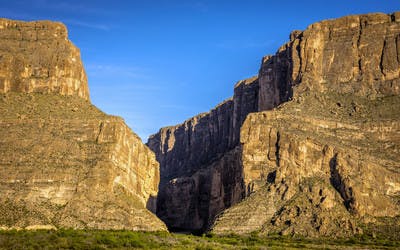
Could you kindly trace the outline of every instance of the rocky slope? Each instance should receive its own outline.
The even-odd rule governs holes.
[[[79,55],[79,51],[67,38],[66,28],[62,24],[49,22],[23,22],[0,19],[0,78],[1,82],[0,109],[0,188],[2,192],[0,199],[0,228],[88,228],[111,229],[152,230],[166,230],[165,225],[153,214],[147,208],[154,211],[159,181],[159,166],[155,159],[154,155],[126,125],[122,119],[104,114],[90,103],[86,77]]]
[[[344,236],[360,232],[368,226],[391,217],[385,226],[394,224],[399,230],[400,182],[399,155],[400,126],[399,120],[400,96],[381,97],[373,100],[366,98],[327,92],[321,97],[320,93],[306,92],[293,102],[284,105],[276,110],[250,114],[242,127],[241,138],[243,145],[242,159],[245,185],[253,192],[248,198],[238,205],[224,212],[218,219],[212,230],[217,233],[247,233],[257,230],[264,233],[299,234],[307,236]]]
[[[263,57],[256,86],[250,96],[242,102],[228,101],[210,112],[191,119],[180,125],[161,129],[159,133],[150,138],[148,144],[160,162],[161,175],[164,185],[160,185],[160,196],[167,198],[158,203],[158,213],[168,226],[190,230],[204,228],[211,224],[218,212],[240,201],[245,193],[248,198],[221,214],[212,229],[217,233],[247,233],[255,231],[266,233],[297,234],[308,236],[343,236],[386,227],[395,228],[392,233],[400,229],[400,181],[399,150],[400,132],[399,128],[400,54],[400,13],[351,16],[315,23],[303,31],[292,32],[288,43],[282,46],[275,55]],[[228,188],[228,197],[235,197],[235,201],[217,205],[218,197],[209,194]],[[248,115],[242,127],[242,119],[233,126],[238,110],[243,110],[242,117],[253,111],[264,111]],[[221,170],[217,171],[218,177],[211,171],[224,167],[221,161],[233,169],[224,177]],[[181,211],[186,216],[176,217],[177,204],[191,208]],[[199,173],[207,173],[208,178],[199,178]],[[220,199],[227,197],[224,192],[220,192]],[[193,133],[197,127],[202,133]],[[220,128],[214,124],[224,124]]]

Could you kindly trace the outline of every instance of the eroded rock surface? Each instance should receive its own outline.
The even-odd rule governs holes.
[[[29,93],[33,92],[48,93],[55,93],[65,95],[76,95],[88,100],[89,94],[87,79],[80,57],[80,51],[68,39],[67,29],[63,24],[47,21],[25,22],[0,18],[0,93],[6,93],[11,91]]]
[[[157,196],[159,180],[159,166],[154,155],[120,118],[104,114],[90,103],[86,78],[80,59],[78,50],[68,41],[65,28],[62,24],[47,22],[20,22],[1,19],[0,24],[0,53],[2,93],[0,97],[0,191],[0,227],[33,229],[42,228],[82,228],[148,230],[166,230],[165,226],[150,210],[155,211],[155,201]]]
[[[257,111],[258,85],[258,79],[254,77],[239,82],[236,84],[233,98],[225,101],[209,112],[201,114],[186,121],[180,125],[163,128],[156,134],[150,137],[147,144],[156,154],[156,158],[160,163],[161,178],[157,208],[157,214],[167,225],[170,229],[196,232],[203,231],[209,227],[218,213],[241,200],[244,196],[240,158],[239,139],[240,127],[248,113]]]
[[[350,93],[355,95],[375,97],[389,95],[396,95],[400,94],[399,66],[400,16],[398,12],[391,15],[378,13],[374,14],[348,16],[337,19],[328,20],[312,24],[304,31],[295,31],[291,33],[289,42],[281,47],[275,55],[263,57],[259,75],[260,88],[259,97],[259,110],[269,110],[290,99],[293,94],[292,87],[298,85],[302,88],[315,90],[319,92],[332,91],[343,93]]]
[[[207,216],[174,216],[178,204],[197,208],[184,211],[198,211],[194,214],[204,214],[217,205],[199,206],[201,198],[194,200],[204,189],[200,189],[196,183],[206,183],[208,188],[215,178],[208,174],[209,178],[199,178],[195,171],[203,171],[230,154],[234,147],[237,153],[229,166],[238,165],[239,173],[232,174],[241,183],[241,188],[236,190],[247,198],[219,215],[213,229],[215,233],[248,233],[256,231],[263,233],[298,234],[308,236],[346,236],[369,231],[373,228],[377,232],[383,228],[392,228],[391,234],[400,228],[400,173],[399,158],[400,132],[399,128],[400,54],[398,42],[400,34],[400,13],[351,16],[315,23],[303,31],[295,31],[291,33],[289,42],[281,47],[275,55],[263,58],[257,81],[257,86],[245,101],[235,102],[235,97],[221,105],[225,109],[218,109],[191,119],[180,125],[163,129],[149,140],[149,147],[155,151],[161,166],[161,178],[166,177],[164,186],[160,185],[161,192],[166,186],[169,190],[168,201],[163,203],[161,218],[168,223],[176,223],[187,230],[200,228],[194,221]],[[247,117],[246,122],[226,122],[234,120],[240,109],[248,104],[257,110],[245,108],[242,117]],[[211,119],[213,112],[218,114],[219,119]],[[193,133],[193,127],[202,132]],[[192,141],[201,143],[194,147]],[[208,223],[212,216],[208,213]],[[192,155],[199,158],[194,161]],[[193,120],[195,125],[189,125]]]
[[[284,105],[276,110],[250,114],[242,126],[241,139],[243,146],[242,158],[245,184],[251,195],[237,206],[224,212],[214,226],[214,232],[221,233],[239,232],[244,233],[259,231],[266,233],[297,234],[308,236],[345,236],[362,232],[363,225],[385,218],[392,218],[393,222],[400,214],[400,174],[399,163],[400,117],[397,111],[400,106],[400,96],[383,97],[373,100],[353,95],[343,95],[335,93],[325,93],[322,97],[319,93],[305,92],[294,101]],[[251,206],[255,206],[253,213],[248,212]],[[356,104],[357,111],[353,110]]]

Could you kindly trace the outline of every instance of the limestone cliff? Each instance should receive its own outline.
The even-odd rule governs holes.
[[[80,59],[80,51],[68,39],[67,28],[62,24],[48,21],[32,22],[27,22],[17,21],[0,18],[0,93],[15,92],[25,92],[56,93],[64,95],[77,95],[85,99],[89,100],[89,93],[86,75]]]
[[[189,120],[181,125],[163,129],[149,140],[150,148],[154,151],[161,165],[161,178],[166,177],[165,185],[160,185],[160,193],[168,189],[167,201],[158,206],[160,217],[169,225],[185,225],[186,230],[199,228],[189,226],[195,216],[173,217],[179,200],[185,206],[192,208],[184,211],[199,211],[194,214],[208,213],[208,223],[215,214],[205,212],[219,206],[209,202],[207,207],[200,199],[213,200],[207,196],[199,195],[202,191],[196,183],[201,183],[205,186],[215,185],[211,190],[222,190],[226,185],[222,182],[215,184],[214,179],[232,178],[237,180],[235,191],[239,198],[245,193],[248,198],[219,215],[212,231],[218,233],[247,233],[255,231],[266,233],[297,234],[308,236],[342,236],[394,227],[391,234],[400,228],[400,206],[399,129],[400,53],[398,41],[400,37],[400,13],[351,16],[315,23],[303,31],[292,32],[288,43],[281,47],[275,55],[263,57],[256,87],[248,99],[230,109],[228,103],[236,100],[226,102],[224,111],[229,117],[220,115],[218,121],[225,121],[222,127],[218,127],[219,135],[229,136],[221,140],[213,133],[215,126],[209,119],[211,113]],[[221,158],[240,172],[230,172],[230,176],[199,178],[197,172],[214,169]],[[245,123],[238,122],[235,128],[230,121],[237,117],[237,111],[248,104],[260,112],[246,115],[256,110],[244,108],[243,118],[247,116]],[[188,124],[195,119],[203,121],[199,127],[203,133],[195,134]],[[205,141],[201,146],[191,148],[191,141]],[[198,157],[195,162],[191,155]]]
[[[299,101],[288,103],[276,110],[250,114],[242,127],[241,140],[243,146],[242,159],[245,185],[251,193],[250,197],[235,207],[224,212],[218,219],[213,229],[215,233],[248,233],[254,231],[260,231],[264,233],[301,234],[307,236],[344,236],[360,232],[371,224],[377,224],[384,228],[393,223],[399,228],[400,202],[399,136],[399,120],[400,96],[381,97],[374,100],[352,95],[343,95],[331,92],[323,94],[306,91]],[[390,218],[386,225],[378,221]]]
[[[289,42],[281,47],[274,56],[264,56],[259,73],[260,90],[259,95],[259,110],[269,110],[290,99],[293,94],[292,87],[298,85],[303,89],[311,89],[319,92],[334,91],[341,93],[350,93],[355,95],[373,97],[389,95],[398,95],[400,91],[399,69],[400,27],[400,12],[391,15],[383,14],[374,14],[349,16],[337,19],[324,21],[310,25],[305,31],[295,31],[291,33]]]
[[[225,101],[209,112],[201,114],[186,121],[180,125],[163,128],[156,134],[150,137],[147,144],[156,154],[156,158],[160,163],[161,180],[159,190],[159,197],[157,207],[157,215],[173,230],[201,231],[207,229],[217,214],[226,208],[240,201],[244,195],[240,160],[239,135],[241,126],[248,113],[257,111],[258,79],[256,77],[241,81],[236,84],[233,98]]]
[[[375,14],[347,17],[315,23],[303,32],[293,32],[289,43],[279,49],[276,55],[263,58],[259,76],[260,87],[259,98],[259,110],[267,110],[291,99],[274,110],[249,115],[241,129],[242,157],[245,185],[254,194],[237,206],[224,212],[217,221],[213,229],[217,233],[259,231],[265,233],[298,234],[309,236],[343,236],[373,230],[381,233],[385,227],[392,228],[385,233],[394,235],[400,228],[400,215],[399,120],[399,59],[400,52],[396,48],[400,33],[399,12],[391,15]]]
[[[0,200],[0,228],[88,228],[111,229],[152,230],[166,230],[165,225],[153,214],[147,208],[154,211],[159,181],[159,167],[154,155],[126,125],[122,119],[104,114],[90,103],[86,78],[80,59],[78,50],[68,41],[65,28],[62,24],[47,22],[33,22],[27,23],[1,19],[0,40],[0,52],[2,88],[0,99],[0,189],[2,193]]]

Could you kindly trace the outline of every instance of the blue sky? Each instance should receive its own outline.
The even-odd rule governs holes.
[[[233,94],[233,85],[237,81],[257,74],[262,56],[275,53],[279,46],[286,42],[291,31],[297,29],[304,29],[313,22],[346,15],[374,12],[382,12],[389,13],[400,10],[400,0],[388,0],[296,1],[288,0],[284,1],[202,0],[105,1],[101,0],[0,0],[0,16],[13,19],[28,20],[54,20],[63,22],[68,26],[70,40],[80,48],[83,61],[88,77],[92,103],[107,113],[122,116],[130,127],[145,141],[150,134],[157,132],[160,127],[179,123],[196,114],[207,111]]]

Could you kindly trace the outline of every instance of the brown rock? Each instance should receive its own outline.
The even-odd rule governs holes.
[[[210,227],[214,221],[215,216],[225,209],[242,200],[244,196],[244,187],[242,181],[242,174],[240,160],[241,148],[236,148],[225,154],[222,158],[213,162],[197,171],[192,175],[175,178],[171,180],[160,189],[158,199],[157,214],[168,226],[171,231],[190,231],[196,233],[202,232]]]
[[[237,193],[246,194],[247,198],[220,214],[212,230],[217,233],[247,233],[257,231],[264,233],[299,234],[312,237],[319,236],[339,237],[362,233],[361,227],[379,233],[378,227],[394,228],[393,233],[400,228],[399,216],[400,182],[399,163],[399,95],[400,91],[399,44],[400,24],[398,20],[399,12],[391,15],[379,14],[351,16],[315,23],[302,32],[298,31],[292,32],[289,42],[281,47],[275,55],[263,57],[257,83],[243,86],[249,86],[248,98],[239,100],[238,94],[209,113],[193,118],[178,126],[161,129],[159,133],[150,138],[148,144],[161,163],[161,178],[165,178],[165,184],[160,186],[160,193],[168,190],[158,208],[158,214],[170,226],[185,230],[205,229],[206,220],[209,224],[212,217],[225,207],[209,201],[220,199],[201,194],[204,190],[208,193],[219,193],[223,198],[225,193],[216,191],[227,188],[221,179],[237,180],[237,185],[230,181],[228,187]],[[220,175],[228,165],[239,171],[225,177]],[[218,164],[227,157],[233,163],[227,164]],[[247,115],[255,110],[266,111]],[[214,175],[211,169],[218,169],[218,174]],[[179,210],[179,203],[185,209]]]
[[[280,48],[275,56],[268,56],[263,59],[259,75],[260,82],[259,103],[259,110],[269,110],[288,100],[293,96],[292,87],[298,85],[303,89],[314,89],[321,92],[332,91],[370,97],[399,94],[400,92],[398,49],[397,45],[400,33],[400,26],[395,17],[400,14],[396,13],[392,15],[380,14],[373,14],[354,16],[349,16],[337,19],[324,21],[310,25],[306,30],[301,33],[297,31],[291,34],[291,41]]]
[[[67,39],[66,30],[63,25],[49,22],[33,22],[29,23],[0,19],[0,78],[2,82],[2,98],[0,98],[0,173],[0,228],[23,228],[28,229],[47,228],[94,228],[99,229],[166,230],[165,226],[150,210],[154,211],[159,181],[159,166],[154,155],[126,125],[121,118],[106,115],[88,102],[89,96],[86,79],[79,56],[79,52]]]
[[[81,61],[79,49],[77,48],[68,40],[66,27],[62,24],[48,21],[24,22],[0,18],[0,93],[6,93],[10,91],[29,93],[33,92],[50,93],[56,93],[64,95],[77,95],[89,101],[89,93],[86,74]]]
[[[306,94],[301,105],[294,102],[288,103],[277,110],[250,114],[243,125],[241,132],[241,141],[243,145],[242,159],[245,185],[253,194],[243,202],[225,212],[217,221],[213,229],[215,233],[247,233],[260,230],[265,233],[300,234],[307,236],[344,236],[362,232],[359,226],[373,218],[394,218],[400,215],[400,208],[398,203],[400,186],[400,173],[398,169],[399,120],[400,116],[394,110],[400,108],[399,96],[387,97],[373,101],[363,98],[352,96],[366,113],[361,119],[354,116],[346,116],[347,111],[343,110],[343,116],[339,118],[325,111],[330,109],[338,100],[344,106],[350,106],[352,102],[349,97],[325,93],[325,103],[318,102],[312,93]],[[258,212],[248,214],[249,203],[269,204],[267,208],[260,207]],[[384,120],[376,119],[375,112],[384,115]],[[393,110],[386,111],[387,105],[392,106]]]

